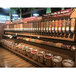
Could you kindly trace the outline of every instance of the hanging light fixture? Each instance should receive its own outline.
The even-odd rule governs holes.
[[[38,13],[34,13],[33,16],[38,17],[40,15]]]

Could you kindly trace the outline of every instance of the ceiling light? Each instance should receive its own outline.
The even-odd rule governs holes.
[[[12,16],[19,16],[17,14],[13,14]]]
[[[40,15],[37,13],[35,13],[32,15],[38,17]]]

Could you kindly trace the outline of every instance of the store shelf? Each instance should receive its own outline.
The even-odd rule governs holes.
[[[17,39],[6,39],[7,41],[13,41],[17,43],[24,43],[26,46],[28,46],[29,48],[38,49],[39,51],[41,50],[46,52],[48,52],[54,55],[54,56],[57,56],[58,55],[58,56],[61,56],[63,59],[72,59],[74,61],[76,60],[74,59],[74,52],[71,51],[67,51],[67,50],[59,49],[54,47],[50,47],[45,45],[35,44],[35,43],[32,43],[30,44],[29,42],[23,41],[22,40],[17,40]],[[44,64],[42,64],[41,63],[38,65],[38,62],[36,61],[36,63],[34,62],[34,60],[31,59],[31,58],[29,58],[27,56],[26,57],[24,55],[6,46],[6,45],[3,45],[3,47],[4,47],[8,49],[12,52],[16,54],[17,53],[17,55],[21,56],[23,58],[26,60],[30,61],[32,63],[36,64],[37,65],[42,67],[47,67]],[[43,65],[43,66],[40,65]],[[31,60],[30,60],[31,59]],[[37,63],[37,64],[36,64]]]
[[[27,36],[37,37],[38,39],[38,37],[47,38],[55,39],[62,40],[70,41],[74,41],[74,36],[75,36],[74,34],[73,38],[69,38],[61,37],[53,37],[55,36],[51,37],[53,36],[48,36],[38,35],[32,34],[34,35],[30,34],[20,33],[16,33],[18,34],[16,35]],[[17,34],[12,32],[11,32],[7,32],[4,34]]]
[[[35,64],[37,66],[42,67],[46,67],[46,65],[44,65],[28,57],[12,49],[4,45],[1,46],[4,47],[6,49],[7,49],[17,55],[18,55],[23,58],[27,60],[33,64]]]
[[[26,37],[26,39],[25,40],[21,39],[19,39],[15,38],[18,40],[22,40],[28,42],[40,44],[45,45],[56,47],[61,49],[65,49],[71,51],[71,49],[63,48],[55,45],[60,42],[56,42],[50,41],[52,42],[42,40],[31,38]],[[8,38],[10,37],[6,37],[6,35],[4,35],[4,37]],[[66,46],[68,45],[66,44],[65,44]],[[59,43],[62,44],[64,43]],[[24,36],[23,38],[25,38]],[[72,46],[71,44],[70,46]],[[28,39],[28,40],[27,41],[27,39]],[[32,42],[32,40],[33,40],[33,41]]]
[[[52,53],[54,55],[59,55],[63,57],[63,58],[67,58],[65,57],[72,59],[74,59],[72,57],[74,56],[74,52],[69,50],[59,48],[51,46],[45,45],[44,45],[37,43],[28,42],[23,40],[13,39],[6,38],[6,40],[13,41],[17,43],[22,43],[26,44],[26,45],[36,49],[43,50],[43,51]]]

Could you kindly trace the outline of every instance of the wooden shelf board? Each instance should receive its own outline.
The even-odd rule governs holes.
[[[38,37],[39,36],[44,38],[48,38],[57,39],[70,41],[74,41],[74,38],[68,38],[62,37],[64,38],[60,37],[56,37],[46,36],[40,35],[36,35],[32,34],[34,35],[30,34],[17,33],[19,36],[20,35],[25,36],[29,36]],[[16,34],[16,33],[8,32],[5,33],[8,34]]]

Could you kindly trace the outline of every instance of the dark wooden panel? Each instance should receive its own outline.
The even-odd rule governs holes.
[[[4,31],[4,24],[0,23],[0,40],[2,38]]]

